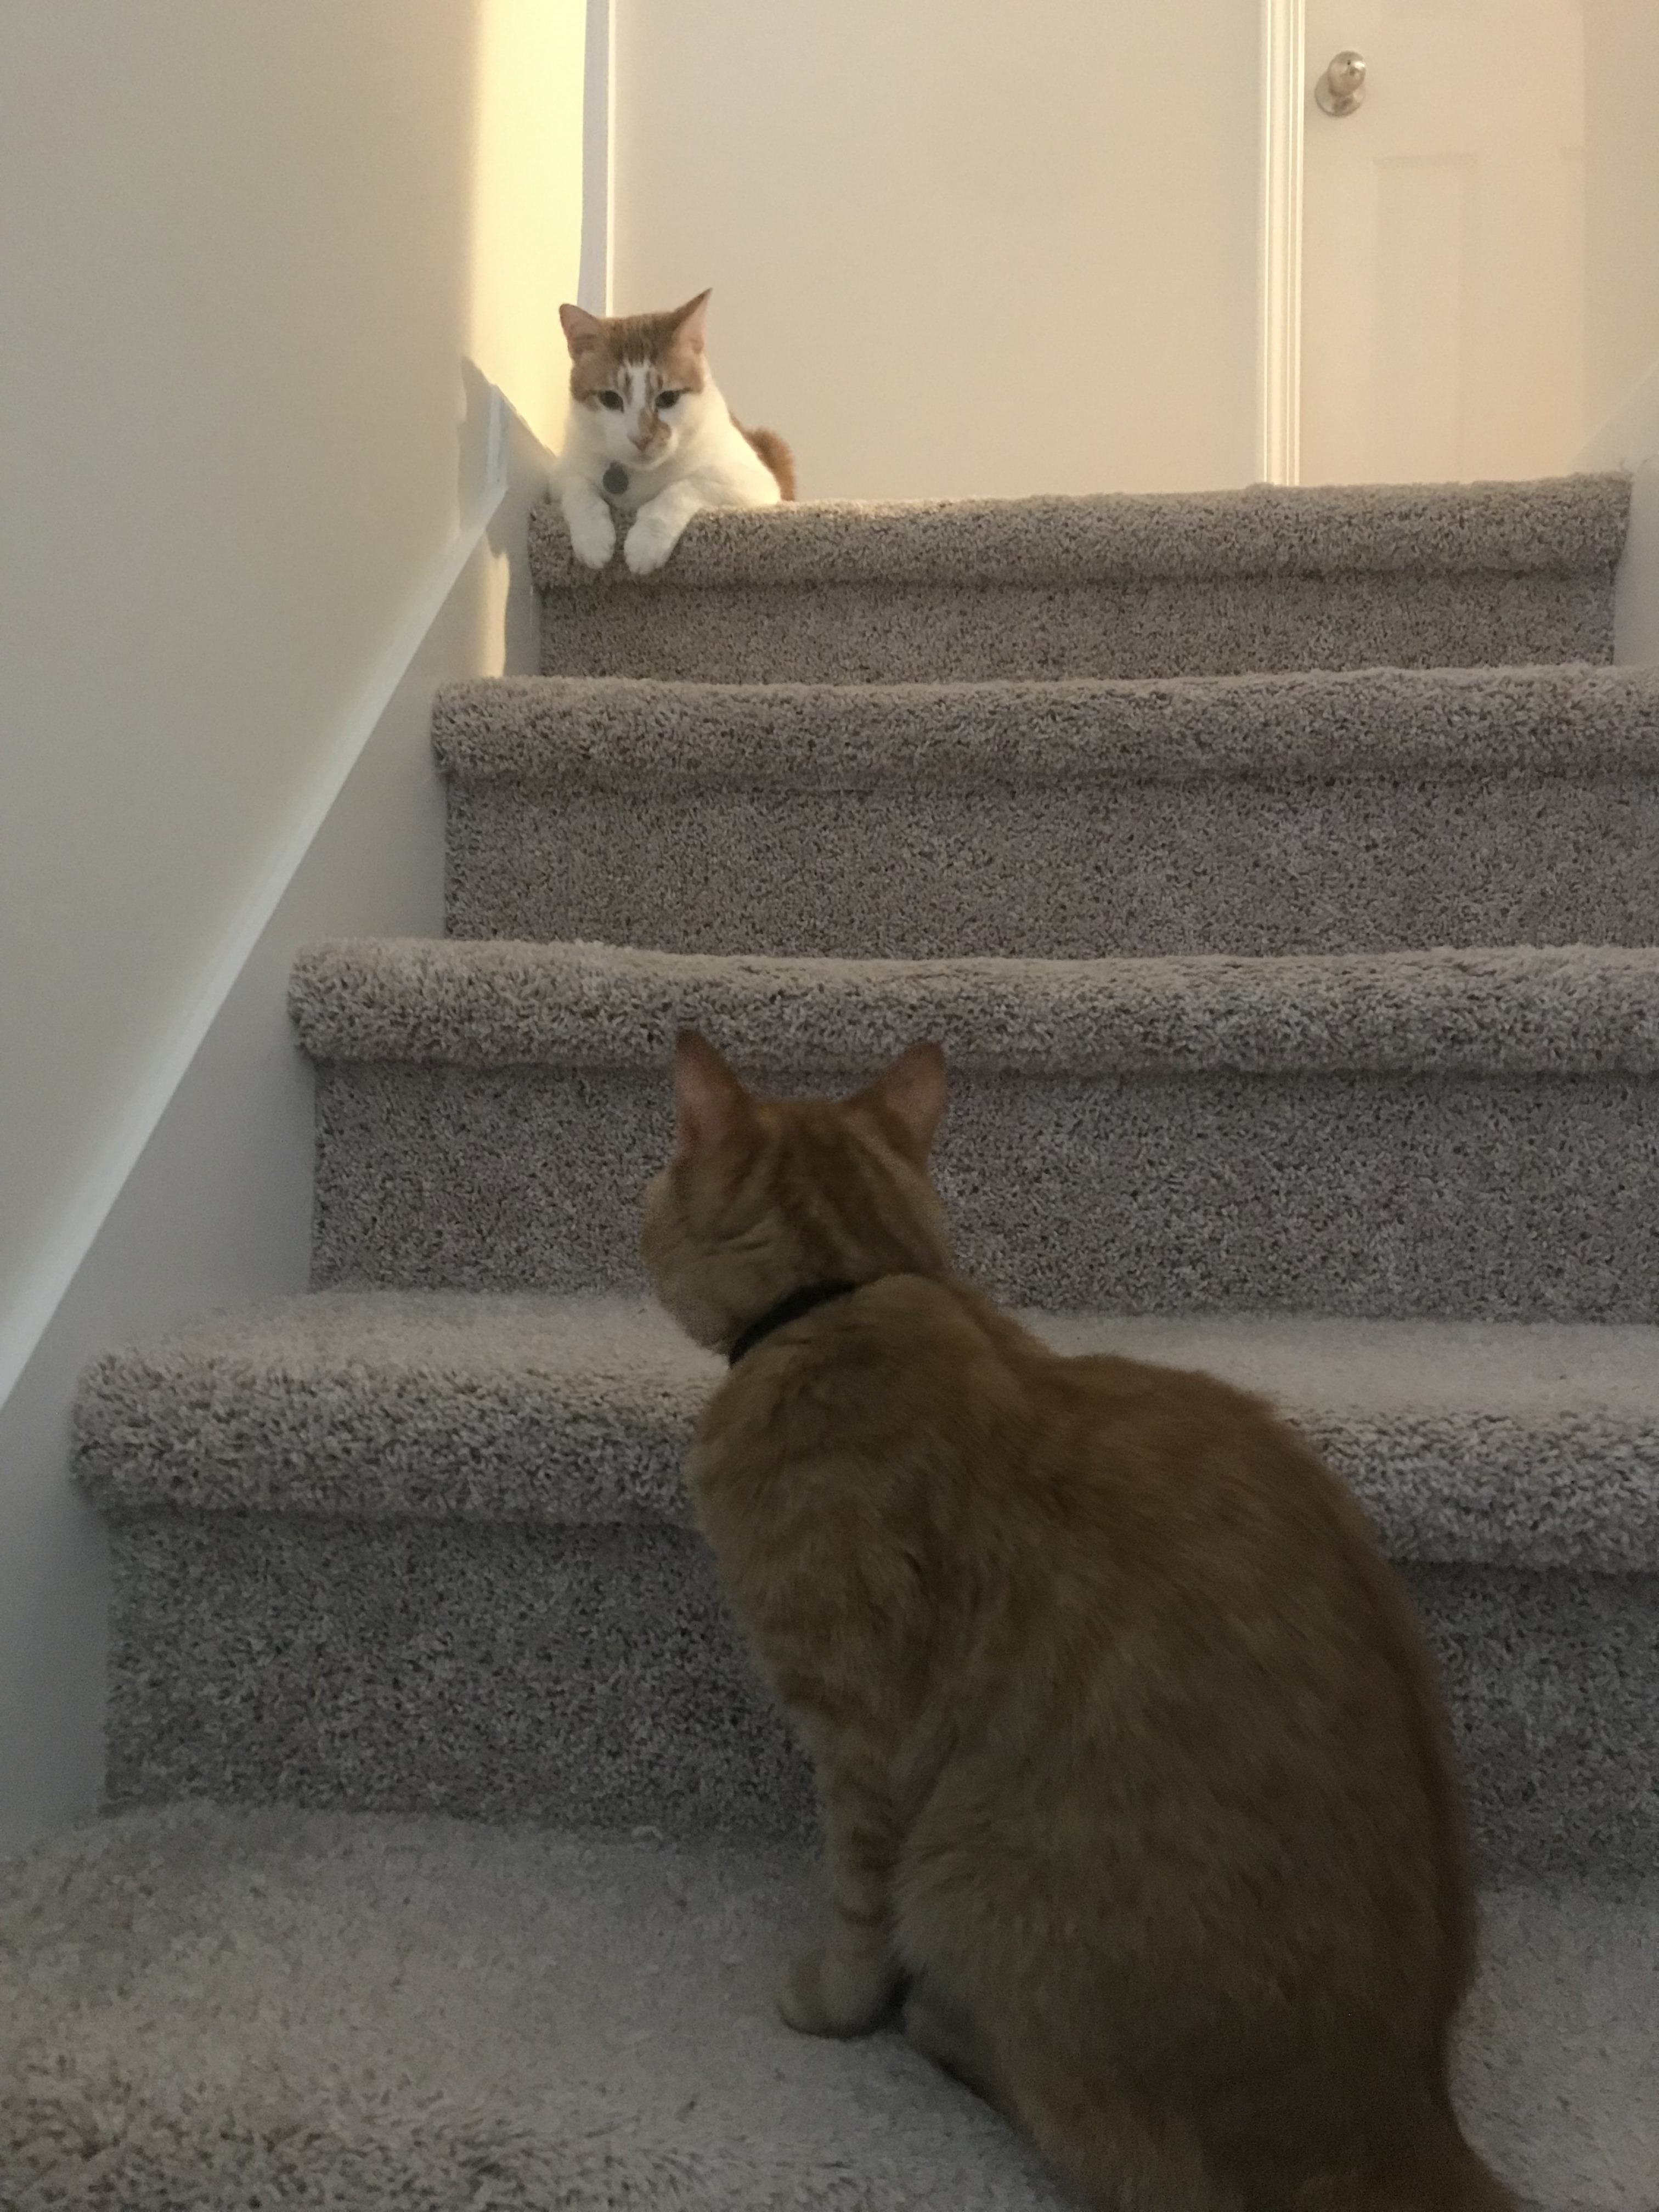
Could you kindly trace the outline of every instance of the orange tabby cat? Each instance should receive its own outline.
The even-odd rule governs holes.
[[[1261,1402],[1214,1379],[1112,1357],[1059,1357],[956,1275],[926,1160],[946,1101],[943,1055],[920,1046],[850,1101],[756,1099],[705,1041],[687,1032],[676,1053],[676,1148],[647,1195],[641,1249],[658,1295],[696,1340],[734,1357],[700,1425],[689,1469],[697,1515],[738,1616],[816,1762],[832,1908],[827,1940],[790,1967],[779,1994],[784,2019],[808,2033],[855,2035],[878,2025],[899,1998],[912,2042],[998,2105],[1093,2203],[1163,2212],[1498,2212],[1513,2202],[1461,2136],[1447,2093],[1447,2035],[1472,1972],[1474,1918],[1462,1809],[1435,1669],[1409,1603],[1350,1493]]]

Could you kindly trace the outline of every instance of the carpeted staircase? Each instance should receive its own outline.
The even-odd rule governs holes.
[[[923,1034],[950,1048],[956,1091],[939,1164],[967,1265],[1068,1348],[1109,1344],[1263,1387],[1315,1436],[1367,1504],[1423,1606],[1447,1672],[1487,1890],[1487,1963],[1462,2042],[1460,2090],[1471,2135],[1547,2212],[1655,2212],[1659,2170],[1659,671],[1610,665],[1623,479],[1539,484],[778,512],[701,519],[659,582],[577,573],[550,512],[532,522],[547,675],[445,692],[434,730],[450,797],[447,939],[321,945],[297,962],[291,1009],[319,1076],[313,1292],[105,1357],[84,1380],[76,1450],[114,1553],[108,1818],[0,1869],[0,2205],[5,2212],[853,2208],[1058,2208],[1060,2197],[1000,2123],[888,2036],[844,2047],[792,2038],[770,2014],[768,1977],[810,1908],[806,1777],[729,1629],[683,1499],[678,1467],[695,1408],[721,1371],[643,1304],[633,1243],[638,1189],[665,1147],[669,1041],[688,1018],[775,1086],[842,1085]]]

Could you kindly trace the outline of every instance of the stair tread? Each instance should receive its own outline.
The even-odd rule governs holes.
[[[474,1066],[665,1067],[677,1027],[695,1022],[757,1075],[867,1069],[925,1035],[939,1040],[960,1070],[982,1074],[1079,1075],[1152,1072],[1650,1074],[1659,1069],[1659,947],[1513,947],[1271,956],[1200,955],[1066,960],[985,957],[898,960],[666,953],[598,944],[354,938],[302,948],[290,977],[289,1006],[303,1047],[318,1060],[440,1061]]]
[[[1564,664],[1527,669],[1372,670],[1170,678],[853,684],[676,683],[623,678],[529,677],[482,679],[445,686],[434,704],[434,741],[440,768],[451,780],[644,791],[740,787],[814,790],[1289,778],[1414,774],[1462,781],[1496,775],[1659,775],[1659,667]]]
[[[178,2203],[349,2203],[360,2212],[487,2202],[501,2212],[669,2203],[698,2212],[953,2203],[966,2212],[1060,2212],[1064,2200],[1025,2145],[984,2106],[928,2067],[892,2032],[845,2044],[793,2036],[773,2014],[769,1990],[779,1960],[799,1942],[814,1881],[799,1850],[618,1840],[434,1819],[195,1806],[102,1820],[57,1837],[0,1869],[0,1946],[19,1967],[0,2026],[0,2175],[8,2196],[76,2211],[170,2212]],[[1530,2203],[1554,2212],[1634,2212],[1652,2201],[1650,2084],[1659,2069],[1659,1884],[1555,1884],[1498,1887],[1484,1897],[1484,1965],[1459,2039],[1457,2102],[1471,2137]]]
[[[1607,473],[1515,483],[1243,489],[1218,492],[889,503],[800,503],[758,511],[708,513],[696,517],[666,570],[643,587],[651,592],[742,585],[770,587],[845,583],[1025,584],[1282,574],[1319,575],[1434,571],[1520,574],[1611,571],[1623,544],[1630,500],[1628,477]],[[532,573],[539,589],[641,589],[616,563],[601,581],[574,562],[561,513],[549,504],[531,511]]]
[[[613,1296],[562,1297],[532,1293],[319,1291],[216,1317],[100,1357],[84,1375],[76,1413],[80,1480],[106,1510],[180,1508],[593,1525],[689,1522],[680,1467],[696,1413],[724,1370],[648,1303]],[[1063,1352],[1108,1351],[1213,1372],[1269,1396],[1313,1437],[1371,1511],[1390,1554],[1400,1559],[1620,1572],[1659,1570],[1659,1328],[1638,1325],[1358,1321],[1279,1315],[1178,1318],[1035,1313],[1027,1317]]]

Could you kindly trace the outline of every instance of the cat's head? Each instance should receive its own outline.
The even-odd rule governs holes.
[[[609,461],[633,469],[667,460],[714,399],[704,348],[708,290],[678,308],[663,313],[604,319],[568,303],[559,310],[572,362],[570,388],[574,412],[579,415],[587,442]]]
[[[941,1277],[952,1266],[943,1206],[927,1176],[927,1157],[948,1099],[944,1054],[935,1044],[915,1045],[852,1098],[762,1099],[750,1093],[713,1046],[689,1030],[678,1037],[673,1070],[675,1132],[672,1156],[646,1190],[640,1248],[656,1296],[698,1343],[722,1349],[779,1300],[806,1285],[833,1281],[859,1283],[897,1272]]]

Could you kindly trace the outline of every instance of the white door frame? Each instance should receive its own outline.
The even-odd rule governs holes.
[[[614,270],[614,221],[616,170],[616,0],[586,0],[584,65],[581,227],[578,302],[591,313],[608,316],[612,311]]]
[[[1305,0],[1262,0],[1262,134],[1261,140],[1258,471],[1261,481],[1292,485],[1299,480],[1302,264],[1303,243]]]

